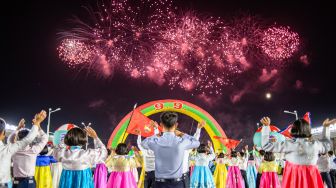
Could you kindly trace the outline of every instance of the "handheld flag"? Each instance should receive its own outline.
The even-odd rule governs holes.
[[[132,118],[129,123],[127,130],[127,133],[131,134],[138,135],[140,131],[141,136],[146,137],[153,136],[154,134],[154,128],[152,124],[151,126],[151,122],[152,120],[147,117],[148,116],[143,115],[140,111],[136,109],[133,114]],[[159,130],[162,131],[161,129],[159,126]]]
[[[304,121],[305,119],[310,125],[311,123],[310,112],[306,112],[304,116],[303,117]]]
[[[217,139],[225,146],[230,149],[234,149],[235,148],[239,145],[240,141],[238,140],[230,139],[222,137],[216,136],[212,137],[216,139]]]
[[[292,138],[291,134],[291,130],[293,126],[292,124],[290,125],[285,129],[279,132],[280,133],[286,137],[288,138]]]

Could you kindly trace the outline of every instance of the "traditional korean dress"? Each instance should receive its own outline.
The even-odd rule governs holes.
[[[214,174],[214,182],[216,187],[219,188],[224,188],[226,187],[226,183],[227,175],[228,174],[227,169],[226,162],[224,158],[217,158],[216,161],[216,168]]]
[[[34,175],[36,183],[36,188],[53,188],[52,184],[51,165],[52,163],[56,163],[57,162],[52,156],[40,155],[38,155],[36,160],[35,175]]]
[[[194,169],[192,173],[190,184],[190,188],[215,188],[215,184],[213,178],[212,172],[210,170],[209,166],[209,162],[215,159],[215,157],[216,157],[214,153],[213,148],[210,149],[210,154],[202,153],[197,153],[196,155],[190,156],[190,159],[195,161],[195,164]]]
[[[261,173],[262,174],[260,182],[260,188],[281,188],[277,173],[278,169],[278,164],[274,161],[265,161],[263,162],[262,162],[258,170],[260,174]]]
[[[245,188],[244,181],[239,168],[239,165],[241,161],[237,158],[231,158],[230,160],[229,158],[227,162],[229,167],[228,172],[227,180],[226,184],[226,188]]]
[[[106,165],[111,169],[111,173],[109,179],[108,178],[107,188],[137,188],[137,185],[136,180],[132,171],[132,169],[136,168],[138,165],[137,159],[134,158],[136,157],[125,155],[116,155],[108,158],[110,159],[106,161]]]
[[[76,187],[85,188],[94,188],[93,176],[92,175],[91,167],[95,165],[99,162],[105,160],[107,156],[107,151],[103,143],[98,138],[94,140],[95,149],[91,149],[85,150],[80,147],[76,146],[69,149],[63,148],[64,147],[55,148],[53,154],[56,160],[62,162],[62,166],[63,168],[59,184],[59,188],[72,188]]]
[[[96,166],[94,173],[94,187],[97,188],[106,188],[107,186],[107,168],[104,162],[105,161],[100,161]]]
[[[262,145],[264,150],[273,152],[284,153],[286,161],[286,163],[283,174],[282,184],[282,188],[323,188],[323,182],[320,174],[316,165],[317,163],[319,153],[327,153],[330,149],[330,134],[329,127],[323,127],[322,140],[315,140],[311,138],[296,138],[292,140],[287,140],[283,142],[270,142],[269,138],[270,130],[268,126],[264,126],[262,130]]]
[[[256,184],[257,178],[257,170],[256,168],[255,161],[248,161],[248,166],[246,171],[248,184],[249,187],[247,188],[257,188]]]

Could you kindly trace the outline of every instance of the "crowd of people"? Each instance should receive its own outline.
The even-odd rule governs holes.
[[[159,125],[152,121],[152,125],[155,129],[154,135],[143,140],[139,131],[137,142],[137,146],[131,146],[124,143],[119,143],[116,148],[107,149],[91,127],[80,128],[76,127],[69,130],[60,145],[48,146],[48,137],[41,128],[41,124],[46,117],[46,111],[41,111],[35,115],[32,121],[33,125],[31,129],[26,129],[24,118],[20,121],[17,129],[8,138],[5,145],[6,121],[0,118],[0,188],[138,188],[255,188],[322,188],[326,186],[330,188],[336,188],[336,160],[331,147],[329,125],[336,123],[336,119],[331,120],[327,119],[323,123],[323,137],[319,140],[313,139],[309,122],[303,119],[296,120],[291,130],[292,138],[283,142],[279,142],[270,137],[270,118],[265,117],[260,120],[263,125],[261,132],[262,138],[260,149],[254,146],[250,152],[247,145],[240,151],[232,150],[215,152],[210,140],[206,143],[200,143],[199,139],[206,122],[200,122],[194,135],[188,135],[178,130],[178,114],[174,112],[162,112]],[[89,137],[94,140],[94,148],[84,149]],[[158,126],[162,127],[162,133],[158,131]]]

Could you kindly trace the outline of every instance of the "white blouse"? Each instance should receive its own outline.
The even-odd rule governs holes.
[[[244,170],[246,171],[247,169],[249,156],[249,152],[247,151],[245,151],[245,155],[244,157],[240,157],[240,159],[238,156],[239,162],[238,167],[239,165],[240,170]]]
[[[97,164],[101,161],[105,161],[107,157],[107,152],[106,148],[102,142],[98,138],[93,141],[95,142],[94,143],[95,149],[90,149],[86,150],[82,149],[73,149],[73,150],[62,148],[54,148],[53,155],[58,162],[62,162],[63,169],[66,170],[84,170],[93,166]]]
[[[228,166],[235,166],[239,167],[240,163],[241,165],[241,160],[237,157],[235,158],[224,158],[226,164],[228,164]]]
[[[195,166],[208,166],[210,161],[214,160],[216,156],[214,153],[213,148],[211,148],[209,154],[203,153],[199,153],[195,155],[191,155],[189,158],[190,160],[194,160],[195,162]]]
[[[296,164],[301,165],[316,165],[318,158],[318,153],[324,153],[328,152],[331,148],[330,139],[330,132],[329,127],[323,127],[322,140],[317,140],[310,138],[298,138],[291,140],[286,140],[282,142],[270,142],[269,138],[270,130],[269,126],[264,126],[262,129],[262,148],[266,151],[276,152],[280,153],[284,153],[284,158],[285,156],[286,161]]]

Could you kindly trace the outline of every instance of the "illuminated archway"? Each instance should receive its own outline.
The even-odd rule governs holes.
[[[205,120],[206,124],[204,128],[209,135],[212,140],[214,147],[215,151],[221,150],[225,150],[225,148],[218,140],[213,138],[213,136],[217,136],[226,137],[226,134],[216,120],[207,112],[201,108],[195,105],[185,101],[179,100],[167,99],[165,100],[160,100],[149,102],[138,107],[137,109],[142,113],[147,116],[148,116],[165,111],[173,111],[184,114],[192,118],[198,122]],[[125,141],[128,135],[129,134],[125,133],[127,125],[130,120],[131,112],[129,112],[119,123],[111,135],[108,143],[108,147],[112,148],[116,147],[118,143]],[[125,132],[124,141],[122,139]]]

